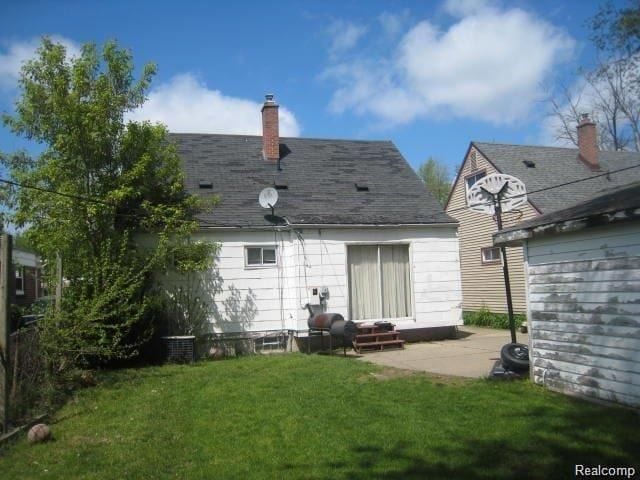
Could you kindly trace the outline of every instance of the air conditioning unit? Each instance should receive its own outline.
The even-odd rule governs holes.
[[[195,336],[162,336],[164,360],[168,362],[187,363],[195,361]]]

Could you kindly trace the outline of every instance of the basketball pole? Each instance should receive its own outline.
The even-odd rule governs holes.
[[[509,321],[509,325],[512,343],[517,343],[516,340],[515,324],[514,320],[512,298],[506,250],[505,246],[501,244],[500,248],[503,264],[503,272],[505,287]],[[502,194],[506,191],[509,182],[507,180],[498,193],[494,194],[490,192],[483,187],[480,188],[492,197],[497,223],[498,231],[502,230],[502,220],[501,216],[502,210],[501,206]]]

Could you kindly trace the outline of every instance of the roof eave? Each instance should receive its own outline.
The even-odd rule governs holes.
[[[336,229],[359,228],[387,228],[410,227],[457,227],[459,222],[443,222],[441,223],[400,223],[390,224],[384,223],[350,224],[306,223],[288,223],[285,225],[214,225],[200,226],[200,231],[221,230],[271,230],[274,228],[331,228]]]
[[[588,228],[624,223],[636,220],[640,220],[640,208],[625,209],[609,212],[552,222],[535,225],[526,228],[510,230],[505,230],[498,232],[493,235],[493,244],[497,246],[513,246],[520,245],[529,239],[553,234],[575,232]]]

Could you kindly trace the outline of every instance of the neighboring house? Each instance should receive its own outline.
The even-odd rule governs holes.
[[[532,375],[535,382],[563,392],[640,407],[640,182],[629,186],[601,192],[594,198],[565,209],[530,220],[494,235],[496,245],[524,245]]]
[[[263,336],[286,334],[290,337],[307,335],[308,304],[319,306],[325,298],[325,310],[355,321],[391,320],[406,336],[419,331],[426,335],[450,335],[461,323],[461,296],[457,228],[457,222],[446,214],[393,144],[387,141],[361,141],[279,137],[278,104],[268,95],[262,109],[263,135],[171,134],[183,163],[187,191],[202,196],[219,196],[220,202],[207,214],[199,215],[201,228],[198,238],[217,241],[220,245],[214,269],[204,276],[204,300],[208,307],[212,331],[221,334]],[[257,196],[266,187],[274,187],[280,195],[273,213],[260,207]]]
[[[38,256],[33,252],[27,250],[14,248],[12,251],[12,256],[14,271],[14,279],[10,294],[11,301],[22,307],[30,306],[36,299],[44,295],[42,279],[42,268]]]
[[[466,193],[476,181],[487,175],[498,173],[511,175],[522,180],[530,193],[526,203],[513,212],[503,214],[503,227],[508,228],[528,219],[560,209],[579,201],[593,198],[594,192],[607,188],[627,184],[640,179],[640,168],[633,168],[617,173],[606,173],[640,164],[640,154],[636,152],[618,152],[598,151],[595,125],[585,115],[578,129],[579,149],[471,142],[455,181],[445,209],[447,213],[459,221],[460,256],[463,294],[463,311],[476,311],[483,307],[496,312],[506,312],[506,301],[500,249],[492,244],[492,234],[498,230],[495,221],[491,216],[467,210]],[[507,248],[507,253],[514,311],[521,314],[526,311],[522,247]],[[568,184],[557,188],[561,184]]]

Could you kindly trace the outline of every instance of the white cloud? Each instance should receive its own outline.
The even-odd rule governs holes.
[[[190,73],[175,76],[168,82],[160,85],[151,91],[143,106],[128,115],[128,119],[138,121],[148,120],[165,124],[171,132],[181,133],[216,133],[261,135],[262,126],[260,113],[262,104],[249,100],[224,95],[218,90],[209,89]],[[293,113],[280,105],[279,112],[281,136],[299,136],[300,127]]]
[[[476,13],[490,6],[492,2],[489,0],[446,0],[443,5],[443,9],[452,16],[461,17],[465,17]]]
[[[342,113],[348,110],[353,110],[359,114],[373,113],[376,117],[400,124],[409,122],[423,110],[424,106],[420,100],[412,97],[406,89],[396,86],[398,82],[393,76],[392,70],[386,62],[366,62],[362,61],[349,64],[341,64],[328,68],[324,73],[323,78],[334,79],[343,83],[335,92],[329,106],[331,111],[335,113]]]
[[[421,115],[451,115],[482,120],[494,123],[511,123],[526,115],[540,95],[540,86],[556,65],[564,60],[574,49],[574,40],[556,27],[520,9],[500,10],[490,7],[475,9],[468,8],[472,13],[460,19],[444,31],[428,21],[422,21],[407,31],[398,44],[394,56],[382,59],[363,59],[341,63],[335,62],[326,69],[324,77],[336,81],[337,87],[329,107],[333,112],[352,110],[360,114],[372,114],[380,120],[395,123],[406,123]]]
[[[378,16],[378,21],[385,36],[393,38],[402,33],[409,19],[410,15],[408,10],[404,10],[403,12],[396,14],[397,13],[384,12]]]
[[[41,42],[41,38],[33,38],[28,40],[9,42],[0,47],[0,87],[7,88],[13,88],[17,87],[19,77],[21,68],[25,61],[35,57],[36,51]],[[80,46],[74,41],[59,35],[50,35],[51,40],[57,43],[60,43],[66,47],[68,57],[75,57],[80,55]]]
[[[331,38],[330,53],[332,55],[338,55],[354,48],[367,31],[367,27],[343,20],[336,20],[329,25],[327,32]]]

